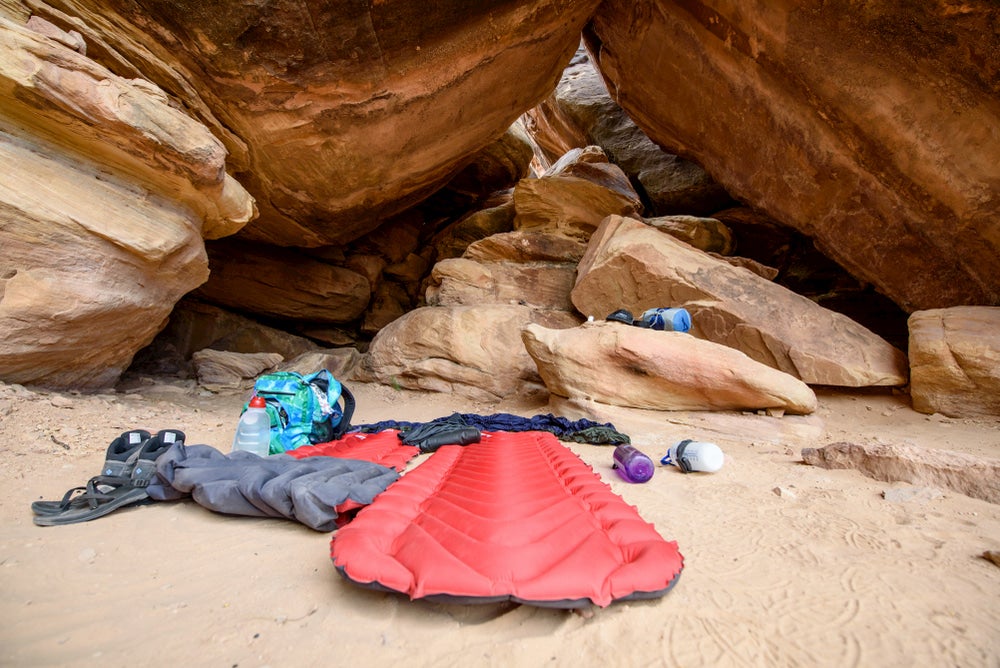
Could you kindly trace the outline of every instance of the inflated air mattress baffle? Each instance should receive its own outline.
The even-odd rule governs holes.
[[[592,469],[549,432],[484,432],[481,442],[464,446],[445,446],[393,484],[335,535],[330,548],[334,565],[346,579],[363,586],[408,594],[411,598],[464,603],[490,603],[509,600],[538,606],[572,608],[593,604],[604,607],[614,601],[664,596],[676,582],[684,564],[675,542],[668,542],[629,505],[609,488]]]

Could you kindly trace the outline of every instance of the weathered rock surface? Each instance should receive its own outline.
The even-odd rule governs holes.
[[[462,256],[473,242],[511,231],[516,213],[513,202],[512,190],[498,195],[490,200],[487,206],[467,214],[448,226],[435,236],[431,244],[435,250],[437,260]]]
[[[570,297],[576,276],[576,265],[587,247],[583,242],[557,233],[538,231],[532,232],[514,231],[490,236],[470,244],[461,258],[442,260],[434,266],[425,291],[426,303],[433,306],[489,304],[520,304],[543,310],[550,309],[576,313]]]
[[[162,329],[176,301],[206,279],[209,268],[202,239],[235,232],[254,215],[254,201],[225,171],[226,149],[204,126],[168,105],[164,94],[146,83],[122,79],[61,43],[0,18],[0,165],[0,312],[0,373],[5,381],[58,388],[100,389],[112,386],[137,353]]]
[[[520,331],[525,325],[536,322],[551,327],[576,325],[577,321],[567,314],[539,311],[523,306],[498,305],[464,306],[416,308],[389,324],[376,335],[355,373],[359,380],[422,390],[457,393],[474,398],[488,400],[520,393],[545,392],[534,363],[521,342]]]
[[[556,161],[571,149],[593,145],[600,146],[628,176],[644,199],[649,215],[706,215],[730,205],[731,197],[698,164],[667,152],[652,142],[611,97],[600,74],[594,68],[585,49],[580,48],[564,71],[556,88],[544,101],[524,114],[523,121],[548,163]]]
[[[210,246],[209,254],[212,264],[212,278],[195,292],[200,297],[215,304],[263,316],[276,316],[323,323],[349,322],[363,313],[371,296],[371,286],[364,276],[348,269],[329,264],[292,250],[227,241]]]
[[[586,256],[581,260],[571,300],[581,313],[601,318],[621,307],[636,313],[652,307],[686,307],[692,314],[692,335],[740,350],[757,361],[790,374],[809,384],[848,386],[905,385],[907,374],[905,355],[862,326],[754,274],[713,258],[638,220],[609,215],[591,239]]]
[[[426,286],[425,297],[427,304],[437,306],[469,304],[520,304],[537,308],[575,312],[569,296],[576,278],[576,266],[585,251],[586,242],[597,223],[608,212],[636,210],[641,204],[630,183],[618,167],[608,162],[606,155],[597,147],[571,150],[541,178],[523,179],[514,189],[513,200],[515,232],[494,234],[469,244],[461,258],[445,258],[435,265]]]
[[[717,259],[724,261],[733,266],[743,268],[769,281],[774,280],[780,272],[775,268],[764,265],[751,259],[738,256],[727,256],[712,252],[707,253]]]
[[[342,382],[354,378],[354,370],[361,363],[362,355],[356,349],[349,347],[317,350],[305,353],[293,359],[285,361],[278,366],[278,370],[294,371],[305,374],[312,373],[321,369],[328,369],[334,377]]]
[[[426,295],[427,303],[432,306],[445,306],[463,304],[520,304],[542,309],[574,310],[569,296],[576,278],[575,266],[568,263],[548,262],[482,262],[461,258],[442,260],[434,266]]]
[[[623,192],[609,188],[591,178],[565,174],[560,174],[534,179],[523,179],[514,188],[514,204],[516,212],[514,226],[516,230],[541,230],[560,233],[565,236],[584,241],[588,240],[605,216],[613,214],[632,215],[641,213],[641,202],[634,192]]]
[[[669,234],[702,251],[728,255],[733,249],[732,235],[726,226],[717,219],[682,215],[674,215],[649,218],[644,218],[645,223]]]
[[[209,390],[238,389],[246,385],[260,374],[274,370],[279,363],[283,361],[282,356],[276,353],[240,353],[205,349],[194,353],[192,360],[199,384]]]
[[[571,263],[575,266],[586,252],[586,243],[555,233],[541,232],[512,231],[514,232],[495,234],[470,244],[464,254],[467,259],[482,261],[499,261],[504,260],[517,262],[532,261],[563,262]]]
[[[574,328],[556,330],[530,324],[521,332],[525,347],[537,365],[539,374],[551,393],[569,398],[582,398],[619,406],[661,410],[748,410],[779,408],[793,414],[807,414],[816,409],[816,396],[806,384],[790,375],[754,361],[741,352],[712,342],[697,339],[685,333],[657,331],[604,321],[596,321]]]
[[[1000,415],[1000,307],[959,306],[946,309],[937,309],[914,312],[909,319],[910,394],[914,410],[926,413],[940,413],[953,417]]]
[[[94,55],[138,66],[145,76],[182,101],[219,134],[237,160],[240,179],[260,202],[262,216],[241,234],[254,241],[308,247],[350,242],[375,228],[381,220],[416,203],[446,183],[479,150],[502,135],[521,112],[546,96],[579,44],[579,32],[596,5],[596,0],[470,3],[452,2],[339,3],[283,0],[265,3],[234,3],[222,0],[188,0],[164,3],[136,3],[129,0],[65,0],[59,5],[86,25],[101,26],[118,53]]]
[[[0,101],[7,131],[28,141],[43,137],[42,143],[51,143],[44,152],[48,156],[66,157],[108,170],[128,183],[134,183],[188,209],[205,239],[214,239],[235,233],[256,215],[255,203],[241,185],[225,173],[227,151],[205,126],[169,105],[165,93],[145,80],[120,78],[85,56],[48,37],[0,18]]]
[[[970,304],[1000,305],[1000,136],[994,131],[1000,124],[1000,42],[995,1],[979,0],[963,3],[877,2],[860,11],[849,1],[770,2],[756,5],[710,1],[679,3],[662,0],[610,0],[601,4],[584,34],[586,44],[615,99],[654,142],[672,152],[692,157],[737,199],[814,238],[821,250],[863,280],[875,285],[906,311]]]
[[[171,313],[167,324],[159,333],[151,344],[136,355],[129,371],[162,375],[183,375],[193,354],[199,350],[208,349],[238,353],[277,353],[287,360],[315,350],[320,346],[310,340],[285,331],[270,327],[241,315],[186,297],[178,302]]]
[[[855,469],[873,479],[890,482],[899,481],[919,485],[928,485],[946,488],[965,495],[994,503],[1000,503],[1000,460],[973,456],[963,453],[898,444],[859,444],[840,442],[817,448],[803,448],[802,457],[806,463],[828,469]]]
[[[779,224],[764,213],[745,207],[732,207],[712,214],[713,219],[719,220],[731,232],[734,254],[728,258],[749,258],[769,268],[766,273],[756,272],[825,307],[843,314],[872,330],[900,349],[905,349],[908,335],[906,323],[908,314],[886,296],[876,291],[874,286],[851,275],[841,266],[818,250],[811,239],[798,230]]]

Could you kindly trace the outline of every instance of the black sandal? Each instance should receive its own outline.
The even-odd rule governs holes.
[[[108,476],[102,475],[93,477],[78,495],[73,496],[80,488],[69,490],[61,503],[65,503],[66,507],[62,511],[35,515],[34,524],[41,526],[63,525],[93,520],[108,514],[119,508],[147,501],[149,497],[146,488],[156,475],[156,459],[177,442],[183,443],[186,437],[180,430],[162,430],[144,442],[134,455],[134,463],[128,475]]]
[[[106,460],[98,477],[128,478],[135,464],[135,460],[140,448],[151,436],[150,432],[139,429],[124,432],[110,443],[107,450]],[[40,500],[32,502],[31,507],[34,514],[45,515],[63,512],[71,507],[76,501],[79,493],[88,491],[87,485],[70,489],[60,501]],[[108,485],[104,485],[102,492],[109,491]],[[116,481],[115,485],[122,484]]]

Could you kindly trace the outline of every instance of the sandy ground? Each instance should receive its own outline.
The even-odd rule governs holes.
[[[98,472],[108,443],[126,428],[180,428],[194,442],[228,450],[243,394],[214,395],[180,384],[150,381],[116,393],[90,396],[38,393],[0,384],[0,515],[0,664],[5,666],[132,665],[263,666],[538,666],[1000,666],[1000,568],[979,556],[986,550],[1000,550],[1000,507],[952,492],[876,481],[850,470],[829,471],[802,464],[800,450],[842,440],[900,442],[1000,458],[1000,420],[951,419],[912,412],[906,395],[889,391],[819,392],[820,410],[806,418],[727,414],[621,413],[614,424],[655,459],[682,437],[716,441],[726,452],[726,464],[718,473],[685,475],[671,467],[659,468],[648,484],[627,484],[612,471],[610,447],[567,444],[667,539],[678,541],[686,567],[676,587],[663,598],[574,612],[509,604],[435,605],[362,589],[340,578],[328,558],[330,537],[292,521],[222,516],[189,501],[125,508],[93,522],[41,529],[32,523],[31,500],[55,498]],[[421,421],[458,413],[566,414],[560,405],[523,399],[486,405],[443,394],[420,394],[378,386],[351,385],[359,401],[355,424],[391,419]],[[913,491],[909,500],[887,501],[882,492],[893,488]]]

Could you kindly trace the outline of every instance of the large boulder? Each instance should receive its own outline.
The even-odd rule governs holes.
[[[586,252],[586,243],[552,232],[539,231],[535,232],[515,231],[495,234],[469,245],[463,256],[468,259],[483,261],[509,261],[516,262],[539,261],[571,263],[574,268]]]
[[[103,49],[93,55],[118,68],[134,68],[172,94],[213,128],[234,155],[240,179],[260,202],[262,216],[242,233],[251,241],[307,247],[346,243],[377,227],[379,221],[418,202],[445,184],[481,149],[505,133],[523,110],[532,107],[548,93],[578,46],[580,30],[598,3],[594,0],[468,3],[452,0],[441,2],[367,2],[183,0],[168,2],[136,2],[132,0],[64,0],[60,12],[48,10],[47,17],[56,22],[64,14],[83,26],[100,26]]]
[[[587,152],[576,150],[564,156],[565,163],[556,163],[543,177],[522,179],[515,187],[513,197],[515,212],[514,226],[515,230],[556,232],[568,237],[586,242],[603,219],[610,214],[636,215],[642,212],[641,200],[620,168],[609,162],[603,152],[595,148]]]
[[[479,400],[489,400],[536,391],[545,392],[534,363],[524,347],[520,334],[522,327],[534,322],[551,326],[573,327],[578,322],[565,313],[539,311],[520,305],[491,305],[479,306],[462,305],[418,308],[390,323],[375,336],[354,375],[360,380],[419,390],[457,393]]]
[[[910,392],[913,408],[924,413],[941,413],[953,417],[1000,416],[1000,308],[965,306],[914,312],[909,319],[909,354],[911,379]]]
[[[793,414],[808,414],[816,409],[816,395],[805,383],[787,374],[764,365],[731,348],[695,338],[685,333],[657,331],[614,322],[596,321],[574,328],[555,330],[532,324],[522,330],[522,339],[549,391],[562,397],[588,399],[614,405],[655,410],[742,410],[777,409]]]
[[[728,228],[717,219],[682,215],[675,215],[649,218],[644,219],[645,223],[670,234],[676,238],[694,247],[704,251],[724,255],[731,253],[733,248],[732,235]]]
[[[995,0],[973,0],[960,4],[880,0],[859,5],[843,0],[778,1],[752,4],[705,0],[681,3],[664,0],[609,0],[602,3],[584,33],[587,48],[616,100],[656,144],[697,161],[735,198],[814,238],[821,250],[859,278],[872,284],[907,311],[969,304],[1000,305],[1000,239],[996,222],[1000,215],[1000,81],[1000,34]]]
[[[253,384],[252,380],[261,374],[272,371],[284,358],[278,353],[242,353],[205,349],[196,352],[192,357],[192,363],[200,385],[212,391],[240,389]]]
[[[906,355],[861,325],[757,275],[706,254],[641,221],[610,215],[592,237],[586,254],[580,263],[571,301],[581,313],[601,318],[622,307],[636,313],[652,307],[686,307],[692,315],[692,335],[738,349],[757,361],[790,374],[809,384],[856,387],[874,385],[905,385],[907,378]]]
[[[0,164],[0,326],[0,376],[5,382],[84,390],[112,387],[132,359],[164,326],[175,303],[209,276],[203,239],[233,233],[254,216],[254,200],[225,172],[226,150],[205,126],[172,107],[163,93],[147,83],[120,78],[63,43],[0,18]]]
[[[462,258],[445,259],[436,264],[433,270],[426,295],[427,303],[433,306],[443,306],[463,304],[521,304],[541,309],[574,310],[569,296],[576,277],[575,267],[569,263],[549,262],[483,262]]]
[[[557,310],[576,313],[570,297],[576,276],[576,266],[586,247],[584,243],[556,233],[515,231],[492,235],[469,245],[462,258],[446,259],[435,264],[426,288],[425,297],[428,305],[441,306],[467,304],[520,304],[543,310]]]

